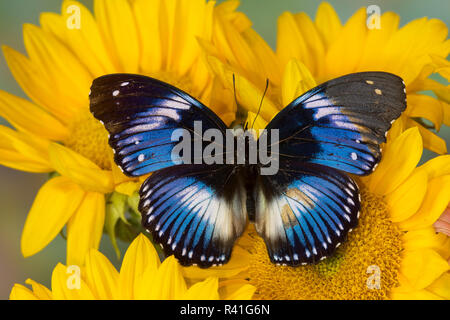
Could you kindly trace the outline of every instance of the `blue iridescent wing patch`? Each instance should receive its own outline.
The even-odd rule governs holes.
[[[174,130],[182,128],[190,131],[194,131],[194,121],[201,121],[203,132],[210,128],[215,128],[225,132],[226,126],[218,116],[200,102],[181,90],[159,80],[140,75],[126,74],[112,74],[95,79],[91,87],[90,102],[90,108],[93,115],[102,122],[110,134],[109,142],[115,153],[115,161],[125,174],[132,176],[140,176],[174,165],[171,156],[171,151],[177,142],[170,139]]]
[[[175,256],[181,264],[188,266],[194,264],[203,267],[209,267],[215,265],[221,265],[229,261],[235,240],[243,233],[247,220],[247,216],[245,204],[245,191],[239,183],[231,165],[179,165],[158,171],[145,181],[140,190],[141,201],[140,199],[139,209],[142,214],[142,225],[152,233],[153,239],[162,245],[166,254]]]
[[[294,161],[284,164],[276,176],[260,176],[257,187],[256,229],[265,241],[271,261],[275,263],[293,266],[317,262],[332,254],[335,250],[344,240],[348,232],[357,225],[360,207],[360,202],[358,186],[350,177],[334,169],[316,164],[299,163]]]
[[[352,174],[363,175],[371,173],[381,159],[380,144],[386,141],[386,135],[392,124],[406,108],[406,94],[404,82],[398,76],[383,72],[362,72],[344,76],[324,83],[312,89],[296,99],[279,113],[268,125],[267,129],[279,129],[280,141],[279,145],[280,163],[285,159],[295,159],[296,161],[319,164],[341,170]]]

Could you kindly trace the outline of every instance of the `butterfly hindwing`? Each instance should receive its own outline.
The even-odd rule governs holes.
[[[296,266],[302,264],[318,262],[325,257],[331,255],[345,238],[349,230],[356,226],[360,208],[358,185],[346,175],[334,169],[315,164],[300,163],[293,161],[285,164],[275,176],[260,176],[257,186],[256,217],[256,229],[265,241],[271,261],[275,263]]]
[[[386,141],[386,135],[393,121],[399,117],[401,113],[406,107],[406,99],[405,86],[401,78],[393,74],[382,72],[362,72],[344,76],[324,83],[300,96],[280,112],[268,125],[266,129],[279,129],[279,148],[280,162],[287,159],[324,165],[357,175],[365,175],[371,173],[381,159],[380,144]]]
[[[178,165],[161,170],[155,173],[145,181],[141,188],[139,209],[142,214],[142,223],[152,234],[155,241],[161,244],[167,255],[174,254],[181,264],[186,265],[196,264],[202,267],[208,267],[225,263],[229,260],[235,240],[242,234],[246,224],[247,215],[245,207],[245,191],[233,171],[233,165]]]
[[[115,153],[115,161],[125,174],[132,176],[139,176],[174,165],[171,153],[173,148],[177,141],[171,141],[174,130],[184,128],[190,132],[194,132],[194,120],[202,123],[202,133],[208,129],[215,128],[224,133],[226,125],[208,108],[186,93],[166,83],[145,76],[129,74],[113,74],[97,78],[92,84],[90,98],[90,108],[94,116],[102,122],[110,134],[109,142]]]

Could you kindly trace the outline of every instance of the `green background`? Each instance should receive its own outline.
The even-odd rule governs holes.
[[[59,236],[44,250],[32,257],[25,259],[20,255],[20,237],[27,213],[39,188],[46,179],[46,175],[25,173],[13,170],[0,166],[0,299],[7,299],[13,283],[23,283],[28,277],[50,287],[51,272],[56,264],[65,261],[65,241]],[[38,24],[40,12],[60,12],[61,0],[0,0],[0,45],[5,44],[25,53],[22,35],[22,23],[29,23]],[[358,9],[363,6],[378,5],[382,12],[393,11],[400,15],[402,25],[414,19],[426,16],[441,19],[450,27],[450,0],[399,0],[371,1],[335,0],[330,2],[339,14],[341,21],[345,21]],[[318,6],[321,1],[283,0],[271,1],[267,0],[242,0],[240,10],[246,13],[253,22],[256,30],[274,47],[276,40],[276,27],[277,17],[284,11],[304,11],[314,18]],[[0,89],[24,97],[24,93],[16,83],[7,67],[2,54],[0,54]],[[108,238],[103,238],[101,248],[117,267],[120,263],[115,257]],[[450,141],[450,131],[449,127],[444,127],[439,134],[447,140]],[[92,8],[92,0],[82,0],[87,7]],[[431,157],[432,153],[428,152],[424,155],[425,159]],[[126,248],[126,244],[121,244],[122,251]]]

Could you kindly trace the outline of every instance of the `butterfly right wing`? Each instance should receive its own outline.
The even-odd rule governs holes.
[[[335,250],[345,239],[349,231],[357,225],[360,207],[359,191],[356,183],[345,174],[335,169],[316,164],[302,163],[295,161],[284,161],[277,174],[269,176],[260,176],[257,183],[256,210],[256,218],[255,223],[257,232],[261,235],[265,242],[272,263],[284,264],[292,266],[317,262],[332,254]]]
[[[245,203],[245,191],[238,177],[234,172],[234,165],[179,165],[160,170],[155,173],[145,181],[140,190],[141,201],[138,208],[142,214],[142,225],[152,233],[154,241],[160,243],[167,255],[175,255],[181,264],[186,266],[195,264],[201,267],[207,267],[224,264],[230,259],[232,249],[235,241],[243,233],[247,220],[247,215]]]

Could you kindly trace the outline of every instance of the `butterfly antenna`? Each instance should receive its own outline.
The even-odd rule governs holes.
[[[235,76],[234,72],[232,76],[233,84],[233,89],[234,97],[236,104],[237,108],[238,107],[238,103],[236,93],[236,83]]]
[[[269,79],[266,79],[266,86],[260,103],[258,111],[254,119],[252,124],[251,128],[252,130],[254,125],[256,121],[256,120],[260,113],[262,106],[263,101],[268,89],[269,85]]]
[[[233,122],[232,127],[235,125],[240,125],[244,126],[244,122],[246,121],[248,113],[248,111],[241,107],[237,99],[236,86],[236,82],[235,75],[233,72],[233,83],[234,97],[236,105],[237,110],[236,113],[236,118]]]

